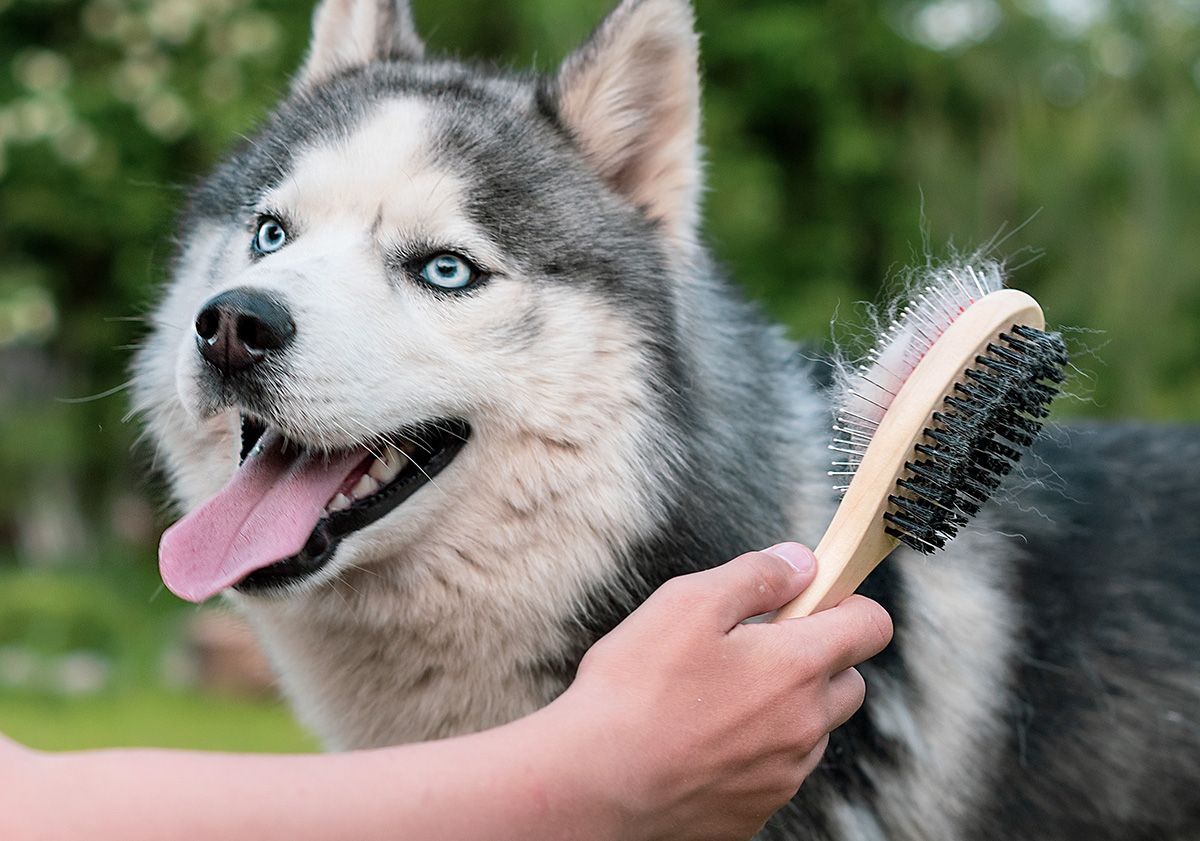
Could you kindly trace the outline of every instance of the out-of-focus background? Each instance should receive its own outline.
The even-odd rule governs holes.
[[[999,248],[1022,265],[1014,283],[1039,295],[1054,322],[1103,331],[1085,335],[1091,399],[1065,405],[1065,413],[1172,420],[1200,419],[1200,0],[745,0],[697,0],[703,40],[710,185],[707,210],[709,241],[747,291],[802,338],[824,339],[834,310],[871,297],[897,269],[924,260],[923,230],[937,253],[949,242],[968,249],[1032,219]],[[157,586],[154,546],[164,519],[161,490],[148,481],[122,387],[129,348],[169,263],[175,214],[190,184],[279,97],[306,44],[310,5],[306,0],[0,0],[0,731],[47,749],[128,743],[289,751],[313,746],[272,696],[262,668],[219,612],[184,607]],[[601,19],[611,0],[415,0],[418,24],[434,48],[548,70]]]

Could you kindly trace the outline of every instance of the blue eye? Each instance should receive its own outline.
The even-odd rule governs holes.
[[[287,234],[283,226],[278,220],[269,217],[263,219],[254,238],[252,245],[253,250],[260,254],[268,254],[276,252],[287,243]]]
[[[424,264],[420,271],[421,278],[428,283],[436,287],[444,289],[463,289],[478,280],[480,273],[473,265],[464,258],[450,253],[444,253],[433,258]]]

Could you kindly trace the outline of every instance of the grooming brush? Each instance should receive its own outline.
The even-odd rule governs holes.
[[[817,549],[818,577],[802,595],[777,613],[776,619],[800,617],[832,607],[851,595],[870,573],[900,543],[927,554],[941,549],[989,498],[1038,434],[1064,376],[1067,354],[1060,334],[1046,332],[1043,313],[1035,300],[1023,292],[1004,288],[999,264],[939,269],[886,333],[865,364],[850,376],[835,425],[835,441],[830,447],[840,455],[830,475],[842,478],[843,499]]]

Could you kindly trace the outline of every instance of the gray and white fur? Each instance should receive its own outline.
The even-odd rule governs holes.
[[[698,229],[702,180],[697,37],[688,0],[625,0],[555,75],[517,73],[428,55],[404,0],[324,0],[316,11],[311,50],[288,98],[195,192],[183,218],[172,276],[135,363],[137,401],[180,510],[192,509],[226,483],[239,462],[239,412],[250,410],[300,443],[331,449],[355,446],[418,420],[450,416],[468,419],[474,434],[453,463],[396,511],[344,540],[326,568],[278,596],[230,594],[259,632],[297,715],[332,749],[385,745],[480,730],[535,710],[565,688],[583,651],[666,579],[787,538],[816,542],[835,505],[826,475],[831,403],[820,374],[716,269]],[[932,841],[956,839],[1200,839],[1200,552],[1200,436],[1194,428],[1079,426],[1038,452],[1069,491],[1030,490],[1022,509],[993,507],[944,554],[931,559],[898,550],[862,589],[891,610],[897,630],[892,648],[862,669],[870,690],[864,710],[833,736],[824,763],[761,838]],[[291,311],[297,338],[250,389],[224,384],[199,357],[192,328],[202,304],[224,290],[245,287],[269,293]],[[470,255],[488,278],[460,295],[424,286],[406,266],[438,250]],[[288,221],[289,245],[261,260],[249,248],[258,218],[268,214]]]

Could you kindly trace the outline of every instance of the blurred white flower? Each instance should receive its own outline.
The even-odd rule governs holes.
[[[74,123],[54,138],[55,149],[60,158],[66,162],[75,165],[85,164],[93,159],[99,147],[99,142],[95,132],[91,127],[83,123]]]
[[[125,61],[118,67],[111,80],[112,90],[118,98],[128,103],[147,102],[163,85],[169,70],[169,62],[161,53],[141,58],[132,58]]]
[[[1023,4],[1031,12],[1044,18],[1064,35],[1070,37],[1080,37],[1109,16],[1110,9],[1108,0],[1024,0]]]
[[[182,136],[191,126],[191,115],[185,102],[175,93],[168,91],[161,91],[142,104],[139,110],[139,117],[148,130],[166,141],[175,140]]]
[[[173,44],[182,44],[190,38],[198,21],[196,4],[187,0],[159,0],[152,5],[148,15],[149,27],[154,34],[163,40]]]
[[[1096,40],[1094,47],[1095,62],[1099,68],[1110,75],[1119,78],[1128,78],[1134,74],[1142,62],[1142,50],[1138,42],[1125,33],[1115,31],[1104,34]]]
[[[39,286],[25,285],[0,298],[0,347],[18,342],[37,342],[46,340],[53,335],[58,323],[58,311],[48,291]]]
[[[995,0],[934,0],[908,6],[901,22],[901,32],[912,40],[934,50],[943,51],[962,48],[982,41],[992,34],[1002,19],[1001,11]]]
[[[16,688],[27,688],[36,683],[39,676],[40,666],[38,658],[32,650],[23,646],[10,645],[0,648],[0,686],[4,686]]]
[[[69,84],[71,73],[70,64],[63,56],[50,50],[39,49],[22,51],[15,59],[13,65],[14,75],[21,84],[32,91],[42,93],[62,90]]]
[[[114,34],[116,39],[128,46],[137,42],[148,40],[151,36],[144,14],[128,10],[121,10],[117,15],[114,24]]]
[[[235,55],[244,56],[266,53],[275,49],[281,37],[280,27],[274,19],[262,13],[252,12],[240,16],[234,20],[229,32],[229,44]]]
[[[52,95],[29,98],[15,103],[12,110],[15,115],[16,128],[13,134],[14,138],[25,143],[31,143],[57,134],[72,122],[73,116],[70,104],[60,97]]]

